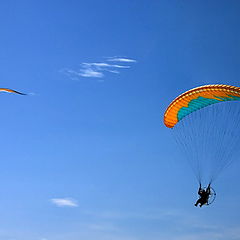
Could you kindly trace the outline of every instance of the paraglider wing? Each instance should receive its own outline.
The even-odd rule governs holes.
[[[198,87],[190,90],[182,94],[175,99],[171,103],[167,109],[164,115],[164,123],[168,128],[172,128],[181,120],[185,117],[193,112],[210,105],[221,102],[226,101],[240,100],[240,87],[238,87],[227,85],[206,85],[204,86]]]
[[[3,92],[14,93],[22,95],[27,95],[27,94],[19,92],[18,91],[6,88],[0,88],[0,91]]]
[[[207,85],[198,87],[185,92],[172,101],[166,110],[164,116],[164,122],[165,126],[172,129],[171,133],[175,139],[177,144],[183,152],[185,157],[193,171],[199,183],[203,180],[209,183],[215,181],[222,171],[228,167],[239,156],[240,152],[239,143],[240,145],[240,87],[218,84],[220,85]]]

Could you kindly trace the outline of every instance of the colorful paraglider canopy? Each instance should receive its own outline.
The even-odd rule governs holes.
[[[12,89],[4,88],[0,88],[0,92],[3,92],[14,93],[22,95],[26,95],[28,94],[22,93],[20,92]]]
[[[168,107],[164,115],[164,123],[168,128],[172,128],[181,120],[185,117],[193,112],[210,105],[221,102],[228,101],[240,100],[240,87],[238,87],[227,85],[221,85],[207,85],[198,87],[185,92],[179,96],[174,100],[171,103]]]

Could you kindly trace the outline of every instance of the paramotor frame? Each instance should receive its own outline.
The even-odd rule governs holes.
[[[215,190],[211,187],[210,188],[210,192],[208,200],[208,203],[205,205],[210,205],[214,202],[216,198],[216,194]],[[207,187],[203,188],[206,189],[207,189]]]

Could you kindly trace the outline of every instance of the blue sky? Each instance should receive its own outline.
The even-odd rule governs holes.
[[[12,95],[4,93],[0,94],[1,117],[0,218],[0,240],[156,240],[197,240],[202,239],[235,240],[240,238],[239,204],[240,192],[238,188],[240,163],[236,161],[215,183],[217,198],[212,206],[197,210],[193,205],[197,197],[197,183],[184,158],[176,148],[169,130],[163,124],[162,119],[165,109],[172,99],[184,91],[196,86],[214,83],[239,84],[240,69],[239,64],[240,44],[239,17],[240,1],[192,1],[146,0],[130,1],[98,0],[22,1],[0,1],[0,41],[1,87],[7,87],[31,94],[27,96]]]

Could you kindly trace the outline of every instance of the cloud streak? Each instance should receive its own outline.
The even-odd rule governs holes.
[[[53,198],[50,200],[55,206],[60,207],[78,207],[77,201],[73,199],[69,198]]]
[[[98,70],[102,70],[110,68],[130,68],[130,66],[122,65],[113,64],[109,64],[104,62],[100,62],[96,63],[82,63],[82,66],[88,68],[88,67],[92,67],[98,69]]]
[[[107,61],[115,62],[119,62],[132,63],[136,63],[137,61],[133,59],[121,57],[109,57]]]
[[[94,62],[85,62],[81,63],[79,68],[75,70],[66,68],[60,71],[63,73],[73,80],[77,80],[81,78],[104,78],[106,73],[119,74],[120,74],[120,70],[132,68],[131,67],[130,63],[134,63],[137,61],[132,59],[126,58],[115,57],[111,57],[106,60],[108,61]],[[108,63],[110,62],[116,62],[114,63]]]
[[[158,225],[157,229],[154,227],[151,228],[151,233],[149,232],[147,236],[143,237],[146,232],[146,228],[142,230],[138,228],[137,232],[131,232],[138,240],[138,236],[142,235],[141,240],[149,239],[154,240],[160,239],[177,240],[199,240],[203,239],[222,240],[235,240],[240,239],[240,226],[225,226],[223,222],[215,222],[215,219],[208,218],[208,220],[206,223],[206,215],[196,215],[195,212],[190,211],[184,211],[181,209],[149,209],[144,211],[138,212],[140,211],[133,212],[125,211],[127,212],[121,211],[85,212],[85,214],[91,215],[95,217],[100,222],[109,222],[114,225],[116,229],[120,232],[128,234],[128,228],[126,225],[122,225],[123,222],[129,222],[133,223],[140,222],[153,223],[153,226],[157,224]],[[93,225],[93,229],[97,230],[103,228],[104,226]],[[171,229],[169,232],[169,228]],[[116,235],[118,234],[116,231]]]

